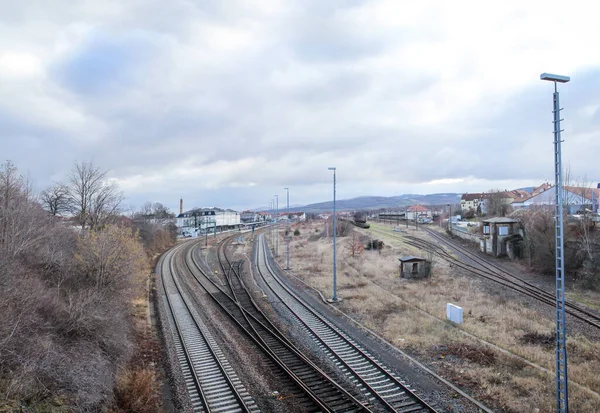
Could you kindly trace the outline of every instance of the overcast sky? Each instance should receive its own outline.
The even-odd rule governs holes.
[[[564,133],[563,162],[570,164],[573,174],[599,182],[600,127],[600,9],[591,2],[477,1],[243,0],[0,0],[0,158],[12,160],[39,190],[65,178],[74,161],[90,161],[109,172],[125,191],[127,204],[135,208],[147,201],[160,201],[176,211],[181,196],[186,210],[194,206],[215,206],[242,209],[264,206],[277,194],[284,200],[287,186],[294,206],[332,199],[332,174],[327,167],[338,167],[338,200],[364,195],[392,196],[407,193],[466,192],[516,188],[553,180],[552,84],[538,80],[543,71],[571,76],[572,82],[560,86]]]

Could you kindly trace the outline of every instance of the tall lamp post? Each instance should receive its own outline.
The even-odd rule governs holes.
[[[269,225],[269,234],[271,242],[272,247],[273,245],[272,226],[272,218],[271,219]],[[269,208],[271,216],[272,217],[273,215],[273,200],[272,201],[271,199]]]
[[[333,296],[331,302],[337,302],[336,281],[336,236],[337,228],[336,223],[337,219],[336,210],[336,167],[330,167],[327,169],[333,171]]]
[[[567,364],[566,331],[565,308],[564,268],[563,210],[562,199],[563,199],[561,153],[561,139],[560,118],[559,93],[557,89],[557,83],[566,83],[570,81],[569,77],[565,76],[543,73],[539,79],[554,82],[554,88],[553,100],[554,146],[555,186],[555,223],[556,227],[555,234],[556,251],[555,255],[556,265],[556,402],[557,412],[568,413],[568,387]]]
[[[452,218],[451,211],[451,204],[447,204],[447,205],[449,208],[448,228],[448,231],[451,232],[452,232],[452,227],[451,216]]]
[[[279,222],[278,199],[278,194],[274,195],[276,200],[276,204],[275,223],[275,243],[276,245],[275,256],[278,257],[278,243],[279,237],[278,226]]]
[[[287,188],[283,188],[286,190],[287,205],[286,212],[287,213],[286,230],[287,234],[286,239],[286,270],[289,270],[289,256],[290,236],[291,238],[290,231],[290,224],[289,203],[289,188],[285,187]]]

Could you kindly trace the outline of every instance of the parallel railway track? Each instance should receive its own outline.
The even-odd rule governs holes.
[[[255,249],[255,261],[258,272],[264,282],[280,302],[285,305],[294,318],[298,321],[307,334],[347,377],[356,383],[365,396],[384,407],[387,411],[398,412],[435,412],[434,409],[412,391],[386,367],[379,361],[338,328],[315,311],[282,283],[270,263],[265,239],[262,235],[257,238]]]
[[[174,258],[181,248],[187,247],[183,245],[174,248],[161,257],[159,266],[164,292],[163,298],[168,320],[173,334],[173,339],[177,355],[194,412],[249,412],[254,413],[260,411],[255,402],[250,396],[223,355],[204,324],[194,313],[189,299],[184,291],[176,273],[174,263]]]
[[[222,263],[223,272],[228,281],[225,286],[214,280],[214,275],[206,272],[191,248],[186,255],[186,264],[198,283],[229,316],[239,327],[274,363],[294,384],[297,390],[293,395],[305,411],[340,412],[361,412],[370,410],[353,395],[339,385],[303,354],[273,325],[256,304],[238,276],[233,270],[232,266],[225,258],[224,248],[231,238],[218,246],[218,256]]]
[[[451,254],[438,244],[430,242],[414,236],[402,235],[405,243],[424,250],[431,250],[457,267],[461,268],[481,277],[489,280],[553,307],[556,305],[555,294],[541,288],[480,257],[476,254],[462,246],[447,239],[433,230],[420,227],[437,241],[453,249],[474,264],[469,264]],[[571,316],[587,324],[600,329],[600,317],[577,303],[567,300],[565,304],[565,311]]]

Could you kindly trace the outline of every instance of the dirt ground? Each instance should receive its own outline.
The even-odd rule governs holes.
[[[419,280],[399,278],[398,257],[404,255],[423,255],[427,253],[402,243],[402,233],[392,232],[392,225],[372,224],[369,230],[356,230],[356,236],[337,237],[337,295],[343,299],[338,307],[400,349],[415,357],[442,376],[467,390],[476,398],[500,411],[513,412],[550,412],[555,410],[554,345],[554,322],[547,312],[502,287],[493,286],[450,265],[438,257],[434,257],[431,277]],[[291,230],[298,229],[301,235],[293,236],[290,245],[290,272],[327,297],[332,296],[332,239],[327,237],[323,220],[296,224]],[[600,412],[600,343],[576,332],[570,332],[567,343],[569,356],[569,398],[571,410],[579,412]],[[464,308],[464,323],[456,326],[444,319],[447,302]],[[379,251],[362,250],[373,239],[382,240],[385,246]],[[402,227],[406,234],[428,238],[423,231]],[[589,302],[597,302],[597,296],[584,295]],[[282,237],[279,244],[280,252],[286,248]],[[280,254],[279,260],[283,267],[285,254]],[[361,248],[355,245],[359,237]]]

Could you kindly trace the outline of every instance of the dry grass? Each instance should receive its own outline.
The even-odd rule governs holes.
[[[482,400],[512,412],[537,411],[544,412],[554,410],[554,345],[551,337],[554,327],[553,322],[535,311],[501,296],[489,294],[478,286],[478,281],[463,275],[439,258],[434,259],[433,276],[424,280],[405,280],[398,277],[398,256],[407,254],[422,255],[423,252],[402,243],[400,235],[381,225],[372,224],[372,230],[360,231],[385,242],[386,246],[382,252],[366,251],[357,257],[348,257],[344,252],[345,238],[338,239],[338,294],[342,299],[341,308],[396,345],[437,368],[439,372],[458,383],[467,386]],[[569,336],[568,341],[570,380],[592,392],[575,385],[569,386],[571,410],[579,412],[600,412],[600,344],[578,336]],[[290,251],[293,272],[325,296],[332,296],[332,239],[314,237],[315,228],[322,229],[322,223],[300,223],[301,234],[292,241]],[[464,323],[459,327],[445,321],[445,309],[448,302],[464,307]],[[530,366],[524,359],[551,371],[549,372]],[[414,228],[401,228],[405,231],[415,233]],[[482,343],[491,343],[500,349]],[[425,236],[420,230],[417,235]]]
[[[126,370],[121,373],[115,391],[116,400],[119,407],[117,411],[147,413],[152,413],[157,411],[158,386],[153,369],[139,369],[135,370]]]

